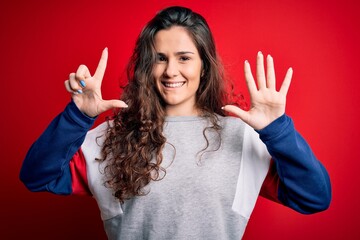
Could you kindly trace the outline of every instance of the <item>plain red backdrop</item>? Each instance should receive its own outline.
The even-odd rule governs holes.
[[[308,141],[319,158],[327,168],[331,176],[333,191],[333,200],[329,210],[318,214],[305,216],[260,197],[246,231],[244,239],[360,239],[360,230],[357,218],[360,214],[359,203],[359,145],[356,139],[359,135],[358,121],[360,100],[358,92],[360,87],[358,60],[360,52],[360,8],[357,1],[242,0],[205,1],[181,0],[88,1],[30,1],[2,0],[0,4],[0,27],[1,119],[1,170],[0,177],[1,191],[0,206],[1,212],[0,239],[106,239],[96,204],[91,198],[54,196],[48,193],[29,193],[18,179],[19,170],[23,159],[32,142],[38,137],[48,124],[64,107],[70,98],[62,85],[69,73],[76,70],[79,64],[86,64],[94,71],[103,48],[109,47],[109,62],[103,86],[103,97],[108,98],[117,98],[119,94],[119,82],[124,76],[125,65],[130,56],[137,36],[145,23],[159,10],[170,5],[182,5],[192,8],[206,17],[213,31],[218,48],[229,74],[241,91],[248,97],[243,75],[243,61],[248,59],[254,67],[256,54],[259,50],[274,57],[278,81],[282,80],[287,68],[291,66],[294,70],[293,82],[288,95],[287,112],[294,120],[297,128]]]

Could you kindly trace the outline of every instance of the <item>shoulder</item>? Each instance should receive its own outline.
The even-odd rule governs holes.
[[[232,136],[236,137],[240,136],[247,141],[257,145],[260,144],[261,146],[262,142],[261,139],[260,141],[259,135],[255,130],[243,121],[240,118],[231,116],[218,116],[220,126],[222,127],[223,134],[226,136]]]
[[[110,126],[112,126],[112,121],[106,121],[102,123],[92,129],[88,131],[87,136],[100,135],[102,135],[106,133]]]
[[[219,123],[222,128],[226,130],[226,129],[239,130],[241,129],[242,131],[246,126],[246,124],[239,118],[231,116],[219,116],[218,114]]]
[[[221,133],[222,141],[223,141],[228,144],[233,144],[242,145],[242,143],[245,137],[245,130],[247,125],[239,118],[230,116],[217,116],[218,118],[218,122],[221,127]]]
[[[102,145],[106,138],[106,134],[109,128],[112,124],[112,121],[106,121],[100,124],[96,127],[87,132],[84,142],[82,146],[82,149],[86,151],[88,149],[96,149],[100,147]]]

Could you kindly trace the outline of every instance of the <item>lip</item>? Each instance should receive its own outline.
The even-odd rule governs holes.
[[[171,89],[175,89],[180,88],[185,85],[186,81],[161,81],[162,85],[166,88]]]

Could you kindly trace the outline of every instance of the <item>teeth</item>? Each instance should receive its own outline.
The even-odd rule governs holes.
[[[173,83],[165,82],[163,83],[166,87],[171,88],[176,88],[180,87],[185,83],[183,82]]]

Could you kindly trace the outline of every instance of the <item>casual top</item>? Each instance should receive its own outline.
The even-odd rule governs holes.
[[[81,113],[72,101],[59,116],[55,118],[46,130],[30,149],[22,166],[20,178],[31,191],[47,191],[59,194],[83,194],[92,195],[97,201],[108,238],[113,239],[241,239],[259,194],[290,207],[302,213],[311,213],[327,209],[331,196],[330,182],[326,170],[316,158],[305,140],[297,133],[289,116],[283,115],[261,131],[256,132],[238,118],[219,116],[219,124],[222,128],[220,135],[211,129],[205,131],[210,146],[204,151],[200,151],[207,145],[202,131],[209,126],[209,119],[195,116],[183,117],[166,117],[163,133],[166,138],[162,165],[166,170],[166,175],[162,180],[150,182],[145,188],[147,195],[134,197],[121,204],[113,195],[112,190],[104,186],[103,164],[94,159],[101,157],[101,150],[108,124],[104,123],[89,131],[95,121]]]

